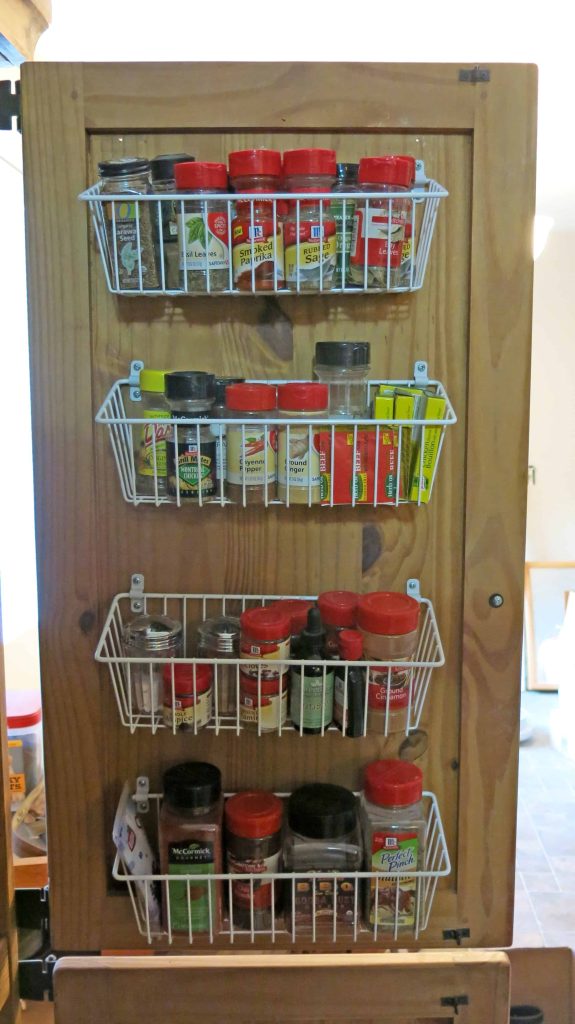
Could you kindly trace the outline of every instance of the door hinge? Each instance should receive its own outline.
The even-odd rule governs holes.
[[[50,929],[49,898],[49,889],[47,885],[41,888],[16,888],[15,893],[16,921],[18,928],[41,933],[41,947],[49,940]]]
[[[467,995],[457,995],[459,996],[442,997],[440,1003],[441,1007],[449,1007],[453,1010],[455,1015],[459,1015],[459,1006],[469,1006],[469,1000]]]
[[[15,89],[12,93],[12,80],[4,80],[0,82],[0,131],[9,131],[13,130],[13,118],[16,118],[16,129],[21,132],[22,128],[21,123],[21,114],[20,81],[14,83]]]
[[[36,1001],[53,1000],[53,971],[57,958],[55,954],[49,953],[45,957],[19,961],[18,970],[18,985],[20,998],[24,1000]]]
[[[459,69],[459,81],[472,84],[476,84],[490,82],[490,69],[477,66],[470,69]]]
[[[459,928],[457,929],[448,929],[443,931],[443,939],[447,941],[455,941],[459,947],[462,943],[461,939],[470,939],[470,928]]]

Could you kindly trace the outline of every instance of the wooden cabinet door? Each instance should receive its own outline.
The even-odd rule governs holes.
[[[3,801],[0,810],[0,1024],[12,1024],[17,1018],[19,1004],[17,983],[18,955],[12,865],[11,803],[9,781],[6,712],[1,602],[0,604],[0,793]]]
[[[23,109],[41,649],[50,845],[52,942],[58,950],[132,949],[140,943],[128,900],[110,887],[111,831],[116,802],[124,781],[144,772],[158,790],[165,767],[191,757],[218,763],[230,790],[257,784],[284,792],[305,781],[323,780],[360,788],[362,766],[377,757],[398,755],[399,736],[338,742],[342,737],[198,735],[192,745],[182,736],[129,734],[120,724],[108,676],[92,657],[110,601],[139,570],[154,592],[317,593],[323,589],[402,589],[412,576],[434,600],[447,660],[434,677],[423,728],[429,740],[419,762],[441,808],[454,871],[439,887],[430,923],[416,946],[442,947],[461,929],[465,945],[509,945],[512,928],[530,349],[536,81],[534,66],[493,65],[487,81],[463,80],[458,65],[295,64],[48,64],[23,67]],[[284,149],[308,145],[334,146],[343,161],[361,154],[411,152],[451,191],[440,210],[425,286],[414,295],[183,298],[116,298],[108,293],[79,192],[97,178],[97,162],[115,155],[186,151],[206,160],[224,160],[231,149],[264,145]],[[133,509],[122,500],[104,428],[94,426],[95,412],[111,384],[137,356],[149,366],[202,369],[244,377],[310,377],[315,340],[351,338],[370,340],[374,376],[403,379],[423,357],[434,375],[446,382],[460,419],[447,438],[432,503],[419,509],[145,508]]]
[[[360,1024],[437,1024],[454,1020],[461,1024],[509,1024],[509,961],[502,953],[458,952],[454,953],[258,956],[161,957],[65,958],[57,964],[54,975],[55,995],[55,1024],[102,1024],[165,1024],[188,1024],[192,1015],[208,1022],[236,1024],[325,1024],[330,1021]]]

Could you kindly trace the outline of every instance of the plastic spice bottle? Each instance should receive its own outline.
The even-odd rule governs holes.
[[[228,658],[234,659],[239,657],[240,634],[240,620],[230,616],[221,616],[205,620],[198,628],[198,657]],[[216,711],[219,716],[236,718],[237,708],[236,665],[214,665],[214,680]]]
[[[273,731],[285,723],[287,716],[287,701],[288,667],[285,663],[289,661],[290,653],[291,620],[289,615],[272,607],[261,607],[244,611],[240,617],[241,630],[240,657],[244,662],[240,679],[240,720],[244,727],[258,729],[263,732]],[[255,658],[270,664],[261,665],[249,660]]]
[[[212,496],[217,493],[216,464],[216,441],[208,424],[173,426],[167,442],[167,490],[169,495],[177,497],[179,491],[180,500],[195,501]],[[214,399],[214,375],[199,371],[183,371],[166,374],[166,395],[173,419],[204,419],[210,415]]]
[[[389,290],[397,284],[397,277],[401,264],[406,222],[410,205],[408,198],[385,199],[357,200],[354,227],[350,258],[350,273],[353,281],[363,287]],[[408,159],[401,156],[366,157],[360,160],[358,178],[360,191],[367,192],[408,194],[412,178],[412,167]]]
[[[158,268],[161,289],[179,290],[180,283],[178,234],[176,202],[165,199],[160,202],[161,217],[158,221],[158,239],[159,245],[163,240],[164,268],[164,280],[162,274],[161,255],[158,256]],[[179,153],[175,154],[164,154],[157,156],[150,161],[150,166],[153,192],[160,195],[168,195],[176,192],[175,174],[174,170],[175,164],[183,162],[194,162],[195,158],[189,154]],[[159,228],[161,219],[161,235]]]
[[[170,427],[156,422],[134,427],[134,432],[138,441],[135,454],[137,480],[136,489],[138,496],[142,495],[164,497],[167,491],[166,442]],[[171,415],[170,407],[164,395],[165,383],[165,371],[148,369],[140,370],[139,385],[142,400],[138,403],[133,403],[134,417],[152,420],[169,419]]]
[[[335,671],[334,692],[334,722],[345,735],[351,737],[360,737],[364,735],[365,721],[366,679],[365,669],[358,666],[337,666]],[[363,639],[361,633],[355,630],[341,630],[338,639],[339,655],[342,661],[361,661],[363,654]]]
[[[330,209],[330,200],[315,199],[290,201],[289,208],[284,227],[285,257],[285,270],[287,286],[299,291],[309,291],[330,290],[336,285],[335,270],[337,259],[337,245],[336,222]],[[335,182],[337,172],[335,151],[327,149],[301,149],[284,152],[283,171],[287,191],[303,193],[330,192]]]
[[[291,624],[291,633],[290,650],[292,658],[299,658],[300,642],[300,636],[307,624],[308,611],[314,606],[315,602],[302,599],[296,599],[284,598],[272,603],[269,607],[286,613],[290,616]]]
[[[314,663],[314,659],[320,661],[325,659],[325,631],[322,624],[320,610],[316,605],[308,611],[307,624],[300,636],[298,657],[307,661],[303,666],[292,666],[291,674],[290,717],[294,728],[305,734],[321,734],[331,723],[333,716],[334,686],[334,672],[335,666],[330,668]]]
[[[399,287],[408,288],[412,286],[413,246],[414,242],[415,218],[414,214],[415,208],[415,204],[410,201],[407,208],[400,268],[399,272],[394,272],[394,277]],[[416,161],[414,157],[408,156],[401,157],[409,163],[411,178],[409,189],[415,188],[416,165]]]
[[[222,900],[221,881],[210,882],[206,876],[223,873],[222,832],[223,800],[221,792],[221,774],[217,766],[204,762],[189,762],[174,766],[164,773],[163,780],[164,795],[159,822],[159,841],[161,874],[175,876],[175,880],[164,883],[164,897],[162,903],[163,925],[169,931],[189,934],[206,933],[217,934],[221,927]],[[191,880],[189,887],[189,907],[187,878]]]
[[[153,219],[157,203],[144,202],[137,204],[137,196],[149,194],[153,191],[150,181],[150,165],[147,159],[136,157],[125,157],[98,163],[101,194],[119,194],[127,196],[125,200],[113,201],[104,204],[112,284],[114,288],[121,290],[141,290],[156,289],[160,286],[155,239],[155,228]]]
[[[401,667],[401,661],[414,661],[417,646],[420,611],[420,603],[406,594],[391,592],[374,592],[360,597],[357,612],[357,625],[363,636],[364,648],[364,659],[400,663],[391,667],[380,668],[375,664],[369,667],[368,704],[368,732],[386,735],[390,732],[407,731],[412,693],[413,668]]]
[[[334,281],[334,287],[340,288],[350,283],[349,271],[351,243],[353,232],[355,205],[355,199],[345,200],[338,198],[337,193],[354,193],[358,191],[358,186],[357,182],[359,165],[355,163],[337,163],[337,179],[331,190],[337,195],[332,199],[330,208],[336,224],[337,254],[336,269]]]
[[[216,440],[216,475],[218,483],[218,493],[220,493],[220,479],[226,480],[227,456],[227,432],[225,423],[210,424],[210,430]],[[210,411],[210,418],[224,420],[227,414],[226,401],[226,388],[232,384],[244,382],[244,378],[226,377],[215,377],[214,388],[214,403]]]
[[[227,497],[243,505],[260,504],[276,498],[277,458],[277,428],[260,423],[247,424],[230,423],[227,427]],[[227,417],[249,421],[266,419],[266,415],[275,414],[277,403],[277,390],[275,386],[253,383],[242,383],[229,386],[226,390]]]
[[[366,342],[356,342],[352,341],[334,342],[316,342],[314,366],[314,375],[319,381],[329,386],[329,415],[354,418],[367,418],[369,405],[368,384],[370,369],[370,344]]]
[[[221,292],[230,288],[229,265],[230,267],[228,205],[225,199],[204,200],[201,196],[226,192],[228,185],[226,164],[199,162],[175,164],[176,191],[190,193],[190,198],[176,203],[178,224],[178,239],[180,258],[180,287],[187,292]]]
[[[8,737],[8,749],[10,765],[9,780],[12,811],[16,811],[25,799],[40,782],[43,776],[43,750],[42,717],[39,694],[35,692],[17,691],[7,691],[6,697]]]
[[[366,858],[366,870],[377,872],[383,877],[368,879],[365,889],[365,921],[370,928],[396,932],[412,932],[416,926],[418,909],[418,892],[417,879],[408,874],[423,868],[426,826],[422,800],[422,772],[418,766],[401,760],[379,760],[367,765],[364,775],[364,790],[361,800],[361,815]]]
[[[196,731],[207,725],[212,718],[213,696],[213,668],[209,665],[201,663],[196,665],[188,664],[176,664],[164,666],[163,675],[164,686],[163,709],[163,721],[167,727],[181,731]]]
[[[235,215],[232,225],[232,256],[234,285],[242,291],[273,290],[284,287],[284,257],[282,224],[276,208],[274,219],[274,201],[258,199],[258,194],[278,192],[282,171],[281,155],[278,151],[266,149],[252,149],[229,153],[229,172],[232,186],[237,193],[249,193],[254,195],[253,201],[237,201],[235,205]]]
[[[247,875],[272,874],[280,872],[282,836],[283,802],[272,793],[260,791],[248,791],[239,793],[229,798],[225,805],[225,830],[227,857],[227,869],[230,874]],[[230,917],[234,927],[260,931],[271,927],[272,913],[279,905],[281,897],[281,880],[258,882],[257,878],[252,882],[248,880],[232,882]]]
[[[278,432],[278,498],[288,504],[315,504],[320,502],[321,490],[319,436],[313,425],[280,425]],[[328,399],[328,385],[317,383],[289,383],[278,386],[279,418],[313,421],[325,419],[327,415]]]
[[[356,907],[358,881],[353,877],[353,873],[362,869],[363,851],[358,820],[357,801],[353,793],[343,787],[329,784],[309,784],[296,789],[289,798],[287,808],[288,827],[284,839],[284,869],[288,872],[337,872],[335,914],[338,922],[353,924]],[[299,878],[291,883],[290,907],[297,933],[312,928],[315,911],[316,926],[332,926],[334,913],[334,884],[323,878],[314,882]]]
[[[341,630],[355,629],[357,618],[357,607],[361,595],[354,592],[341,590],[342,591],[329,591],[321,593],[318,598],[318,603],[323,624],[326,628],[326,650],[328,655],[338,654],[338,641]]]
[[[182,657],[183,653],[182,624],[178,621],[162,615],[151,615],[145,614],[136,617],[125,625],[123,633],[123,648],[125,657],[139,659],[139,663],[130,663],[125,666],[126,681],[129,688],[128,697],[128,707],[132,706],[135,711],[149,715],[163,709],[163,666],[154,662],[154,658],[164,659]]]

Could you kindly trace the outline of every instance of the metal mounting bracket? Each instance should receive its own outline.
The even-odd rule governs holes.
[[[134,801],[140,813],[147,813],[149,809],[149,778],[145,776],[138,776],[136,783],[136,791],[133,796]]]
[[[134,573],[131,578],[131,582],[129,594],[131,611],[138,614],[143,612],[144,608],[144,575],[141,573]]]
[[[429,383],[428,370],[428,365],[426,361],[421,360],[417,360],[414,365],[414,381],[417,386],[425,386]]]
[[[141,360],[133,360],[130,365],[129,379],[130,391],[130,399],[133,401],[141,401],[141,393],[139,381],[140,379],[140,373],[144,368],[145,363]]]
[[[488,82],[490,81],[490,70],[487,68],[482,68],[476,65],[471,69],[459,69],[459,81],[472,84],[476,84]]]
[[[442,997],[440,1003],[441,1007],[449,1007],[453,1009],[455,1015],[459,1015],[459,1006],[469,1006],[469,999],[467,995],[457,995],[459,996]]]
[[[418,601],[421,601],[420,587],[420,583],[418,579],[414,578],[407,579],[406,589],[406,593]]]
[[[4,80],[0,82],[0,130],[5,131],[9,131],[13,130],[13,125],[12,120],[15,116],[17,130],[21,132],[21,113],[20,82],[15,82],[15,92],[12,92],[12,82],[9,80]]]
[[[443,939],[447,941],[455,941],[458,946],[462,944],[461,940],[465,938],[470,939],[470,928],[460,928],[458,929],[448,929],[443,931]]]

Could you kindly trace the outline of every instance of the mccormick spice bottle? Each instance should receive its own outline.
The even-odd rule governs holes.
[[[412,164],[409,158],[401,156],[366,157],[360,160],[358,178],[360,191],[367,192],[406,194],[406,198],[357,200],[350,258],[350,272],[353,282],[364,287],[389,290],[396,285],[401,265],[406,222],[410,205],[407,195],[412,181]]]
[[[325,631],[323,627],[319,608],[314,605],[308,612],[307,625],[300,635],[298,657],[307,661],[303,666],[292,666],[291,674],[290,717],[294,728],[304,734],[321,734],[331,723],[333,716],[334,686],[334,667],[329,668],[316,663],[325,659]]]
[[[230,874],[255,876],[267,873],[274,874],[280,872],[283,808],[282,801],[272,793],[260,791],[248,791],[234,795],[227,800],[225,807],[225,830],[227,857],[227,869]],[[253,929],[257,931],[270,929],[272,922],[272,913],[278,908],[281,897],[281,880],[259,882],[257,878],[252,881],[248,880],[232,882],[230,918],[234,928]]]
[[[391,732],[407,731],[409,726],[409,712],[413,697],[412,688],[413,668],[401,666],[402,661],[409,662],[414,660],[417,646],[420,611],[420,603],[406,594],[391,592],[374,592],[360,597],[357,612],[357,625],[363,637],[364,659],[400,663],[396,665],[378,668],[376,663],[368,668],[368,732],[386,735]]]
[[[337,259],[336,223],[330,208],[330,199],[317,199],[289,201],[289,210],[284,227],[285,257],[285,269],[287,286],[299,291],[320,291],[332,289],[337,283],[334,275]],[[336,152],[328,149],[301,149],[284,152],[283,170],[287,191],[305,193],[330,192],[336,180]]]
[[[271,603],[269,607],[286,613],[290,616],[291,624],[291,635],[290,650],[292,658],[299,658],[300,642],[300,636],[307,623],[307,618],[309,610],[314,606],[315,602],[310,600],[285,598]]]
[[[159,202],[160,216],[158,223],[158,243],[163,245],[163,279],[162,275],[162,249],[159,250],[158,265],[161,287],[165,290],[180,290],[180,280],[177,213],[175,201],[166,199]],[[154,193],[161,195],[175,193],[176,189],[174,166],[178,163],[196,161],[193,156],[183,153],[159,155],[150,161],[151,178]]]
[[[323,624],[326,628],[326,648],[328,656],[338,653],[339,636],[342,630],[354,629],[357,621],[357,607],[361,595],[354,592],[335,590],[321,593],[318,598],[318,603]]]
[[[125,157],[98,163],[101,194],[121,194],[125,199],[104,203],[112,285],[116,290],[147,290],[156,289],[160,286],[155,238],[154,216],[157,203],[137,202],[138,195],[147,195],[153,191],[150,181],[150,165],[147,159],[136,157]]]
[[[228,206],[227,200],[204,200],[201,196],[226,192],[228,181],[226,164],[199,162],[175,164],[176,191],[189,193],[190,199],[176,201],[178,224],[178,240],[180,256],[180,287],[187,292],[221,292],[230,288],[230,268]]]
[[[367,879],[365,891],[365,921],[372,930],[376,923],[379,930],[406,932],[413,932],[417,919],[418,883],[412,873],[421,869],[423,864],[426,828],[422,802],[422,772],[418,766],[399,760],[379,760],[367,765],[364,776],[364,790],[361,801],[362,825],[366,856],[366,870],[376,872],[383,877]]]
[[[289,615],[272,607],[260,607],[244,611],[240,617],[241,630],[240,659],[245,662],[240,679],[240,720],[244,727],[258,729],[263,732],[274,731],[287,720],[288,661],[290,657],[291,620]],[[267,664],[261,665],[249,660],[255,658]]]
[[[181,664],[165,665],[163,672],[164,689],[163,708],[163,720],[165,725],[174,731],[196,731],[207,725],[212,717],[213,695],[213,669],[211,665],[202,664]]]
[[[217,491],[216,468],[216,441],[208,424],[173,426],[167,445],[167,493],[186,501],[197,501],[214,495]],[[214,399],[214,375],[199,371],[183,371],[166,374],[166,395],[173,419],[203,419],[209,417]]]
[[[221,791],[221,774],[216,766],[204,762],[190,762],[176,765],[164,773],[163,781],[164,795],[159,822],[159,839],[161,874],[175,876],[164,884],[164,897],[162,902],[163,924],[168,931],[190,934],[204,933],[217,934],[221,928],[222,896],[220,881],[210,882],[206,876],[222,873],[222,825],[223,803]]]
[[[280,500],[290,504],[315,504],[320,502],[321,494],[319,432],[312,424],[281,425],[278,429],[278,496]],[[279,418],[312,421],[325,419],[327,415],[328,397],[327,385],[316,383],[288,383],[278,387]]]
[[[277,456],[277,428],[260,423],[250,425],[249,420],[262,420],[271,414],[275,415],[277,403],[277,390],[275,386],[253,383],[239,383],[226,388],[227,417],[248,421],[247,423],[230,423],[227,427],[227,497],[242,505],[261,504],[276,498]]]
[[[235,205],[235,215],[232,225],[232,253],[233,277],[235,286],[243,291],[275,290],[284,287],[284,250],[282,224],[277,209],[274,216],[274,201],[259,199],[258,194],[275,192],[279,189],[282,171],[281,155],[278,151],[266,149],[253,149],[229,153],[229,175],[235,192],[253,194],[254,199],[250,201],[237,201]]]

